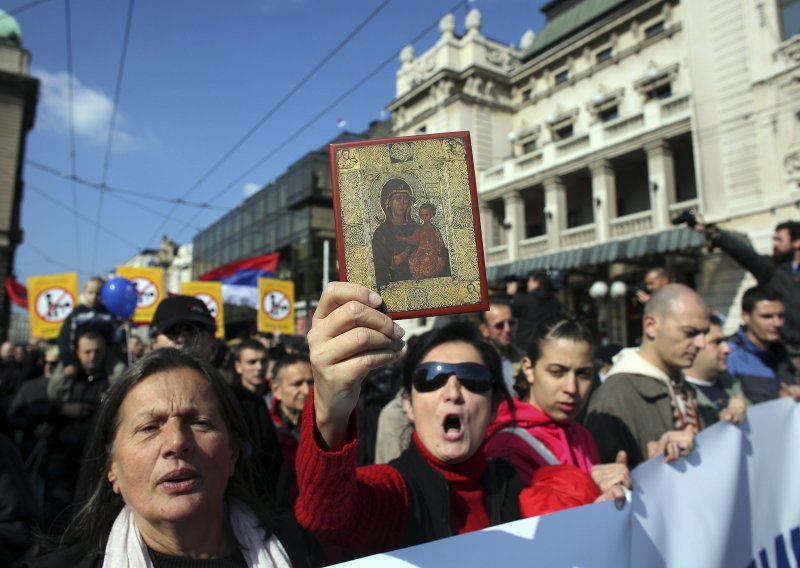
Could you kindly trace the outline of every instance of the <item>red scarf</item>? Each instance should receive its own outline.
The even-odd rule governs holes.
[[[487,461],[483,446],[465,461],[455,464],[443,462],[436,458],[427,450],[414,431],[413,441],[428,464],[443,475],[450,488],[451,514],[451,527],[454,534],[461,534],[490,527],[490,523],[483,499],[483,487],[481,483],[481,477],[486,468]]]

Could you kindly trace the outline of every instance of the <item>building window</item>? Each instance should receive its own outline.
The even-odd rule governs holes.
[[[800,0],[779,0],[780,18],[781,24],[782,38],[785,40],[794,36],[800,34]]]
[[[667,82],[662,84],[656,85],[649,89],[645,92],[645,96],[646,100],[660,99],[664,99],[668,98],[672,96],[672,87],[671,83]]]
[[[648,39],[652,38],[662,33],[665,28],[664,21],[662,20],[644,29],[645,38]]]
[[[558,128],[554,129],[554,136],[556,141],[564,140],[573,136],[574,132],[573,124],[570,123],[565,125]]]
[[[527,154],[532,152],[536,150],[537,146],[536,139],[532,139],[521,144],[522,154]]]
[[[601,50],[596,53],[596,63],[601,63],[609,60],[613,58],[613,50],[610,46],[606,48]]]
[[[618,106],[616,105],[602,109],[598,113],[598,117],[601,121],[606,122],[619,118]]]
[[[533,95],[533,90],[532,88],[528,88],[521,91],[521,99],[522,101],[526,101],[531,99]]]
[[[650,100],[665,99],[673,96],[673,85],[677,79],[678,64],[674,64],[664,67],[659,68],[651,61],[645,76],[634,82],[634,87],[645,102]]]
[[[555,84],[557,85],[566,82],[569,78],[569,70],[565,69],[561,71],[560,71],[555,74]]]

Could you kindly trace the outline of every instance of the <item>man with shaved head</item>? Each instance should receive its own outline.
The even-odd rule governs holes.
[[[691,366],[700,350],[705,346],[706,334],[709,330],[709,311],[703,299],[692,289],[680,284],[669,284],[656,291],[647,303],[643,318],[643,335],[641,347],[622,350],[605,382],[592,397],[587,414],[586,425],[596,440],[603,463],[613,462],[618,451],[626,451],[630,469],[656,454],[664,454],[667,462],[686,455],[694,448],[694,435],[700,427],[695,398],[684,377],[683,370]]]

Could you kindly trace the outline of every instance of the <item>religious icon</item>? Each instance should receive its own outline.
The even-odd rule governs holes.
[[[343,143],[329,146],[339,261],[341,279],[356,282],[375,290],[383,296],[392,317],[403,318],[486,310],[488,299],[469,133],[449,133]]]

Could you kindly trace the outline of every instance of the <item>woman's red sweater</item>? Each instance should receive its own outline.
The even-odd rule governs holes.
[[[329,563],[387,551],[403,547],[405,542],[408,511],[408,494],[403,477],[395,468],[384,464],[357,467],[357,423],[355,412],[351,415],[346,444],[337,451],[325,451],[320,447],[312,393],[306,402],[301,424],[301,439],[295,463],[299,493],[295,506],[296,516],[301,525],[314,535],[325,550]],[[484,504],[481,477],[486,467],[486,458],[482,447],[466,461],[458,464],[446,464],[433,457],[414,434],[413,440],[429,465],[441,473],[450,486],[451,508],[451,527],[453,534],[461,534],[489,527],[489,519]],[[591,501],[576,502],[576,488],[571,479],[567,485],[563,484],[565,476],[557,471],[569,467],[582,476],[587,475],[572,466],[552,466],[542,470],[553,470],[551,475],[541,475],[542,484],[535,481],[520,494],[520,502],[526,516],[536,515],[539,502],[550,511],[554,504],[563,500],[566,507]],[[568,495],[559,495],[564,490]],[[550,484],[557,490],[551,491]]]

